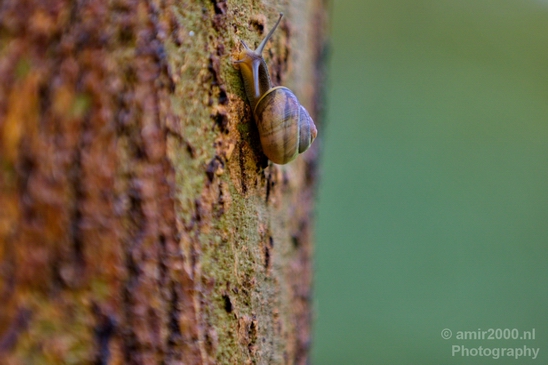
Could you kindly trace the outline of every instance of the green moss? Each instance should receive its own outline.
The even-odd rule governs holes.
[[[22,79],[26,77],[30,71],[32,66],[30,60],[26,59],[27,58],[23,58],[18,61],[18,62],[15,68],[15,74],[18,79]]]
[[[94,279],[96,280],[92,280],[90,284],[92,296],[95,300],[100,301],[107,299],[111,293],[112,285],[103,279]]]
[[[205,168],[216,156],[216,141],[240,138],[246,143],[260,143],[251,139],[253,123],[229,123],[231,129],[226,136],[215,127],[211,116],[217,108],[220,86],[225,87],[231,101],[239,97],[246,101],[240,74],[232,65],[230,60],[236,46],[228,32],[213,29],[202,21],[202,9],[196,10],[190,4],[183,14],[178,8],[174,9],[176,21],[181,24],[180,45],[169,43],[166,47],[170,69],[174,71],[176,90],[170,100],[171,110],[178,118],[177,137],[169,137],[169,154],[175,170],[178,218],[188,231],[191,243],[185,242],[184,255],[190,263],[192,255],[198,256],[195,269],[201,284],[202,296],[207,297],[198,315],[205,328],[204,333],[207,350],[217,363],[283,363],[281,347],[286,339],[276,331],[279,319],[272,313],[281,311],[280,276],[266,272],[280,262],[278,258],[270,257],[270,269],[265,264],[265,246],[269,244],[269,233],[278,228],[277,212],[270,210],[265,200],[266,180],[261,169],[257,170],[255,157],[236,147],[230,160],[225,162],[225,172],[209,181]],[[249,31],[242,22],[239,35],[252,44],[261,37],[255,32]],[[232,114],[241,110],[228,105],[229,117],[237,120],[243,116]],[[221,210],[217,208],[221,186],[224,203],[221,216],[215,215]],[[278,240],[276,250],[283,251],[290,243]],[[220,70],[212,70],[210,64],[212,58],[220,63]],[[224,49],[224,53],[219,56],[218,49]],[[217,48],[217,44],[224,44],[225,48]],[[213,79],[219,80],[220,84],[212,83]],[[227,16],[226,25],[231,21]],[[227,310],[227,300],[231,304]]]
[[[83,117],[89,110],[91,106],[91,99],[88,95],[82,94],[77,94],[74,100],[70,110],[70,113],[72,117],[79,118]]]
[[[32,306],[29,326],[27,330],[21,334],[17,343],[16,353],[18,358],[23,359],[25,364],[79,364],[86,363],[91,360],[93,350],[90,346],[93,337],[92,328],[88,325],[91,321],[91,314],[89,308],[84,303],[85,292],[71,292],[59,296],[54,299],[37,295],[28,298],[28,305]]]

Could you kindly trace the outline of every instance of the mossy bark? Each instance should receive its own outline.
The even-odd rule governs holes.
[[[265,54],[274,83],[291,87],[316,120],[320,120],[322,72],[326,23],[324,0],[273,1],[77,0],[3,0],[0,9],[0,353],[1,364],[305,364],[308,360],[311,321],[312,217],[319,142],[295,161],[285,166],[272,165],[263,155],[238,73],[229,62],[241,38],[255,45],[282,11],[287,15]]]

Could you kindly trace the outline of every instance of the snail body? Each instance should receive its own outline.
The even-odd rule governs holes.
[[[292,91],[282,86],[272,87],[268,69],[262,56],[262,52],[266,44],[279,24],[283,15],[282,13],[275,25],[255,50],[251,50],[244,41],[241,41],[244,49],[233,62],[240,70],[242,76],[247,97],[253,111],[253,115],[258,128],[262,147],[265,154],[271,161],[277,164],[286,164],[308,149],[317,135],[317,130],[313,121],[306,109],[301,105]]]

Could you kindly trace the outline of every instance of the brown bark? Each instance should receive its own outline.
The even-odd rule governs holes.
[[[266,57],[275,83],[291,86],[315,119],[319,118],[325,29],[325,5],[322,0],[305,0],[268,6],[251,0],[207,2],[164,0],[4,0],[0,2],[0,353],[1,364],[93,363],[98,364],[306,364],[310,345],[311,299],[312,210],[319,142],[309,151],[287,166],[272,165],[263,155],[238,73],[229,63],[240,37],[253,44],[271,27],[279,10],[287,15]]]

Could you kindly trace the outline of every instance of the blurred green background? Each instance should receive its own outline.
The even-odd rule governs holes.
[[[462,0],[414,0],[352,1],[332,0],[331,49],[327,120],[322,131],[322,174],[317,210],[316,233],[315,320],[313,350],[313,365],[379,364],[548,364],[548,1]],[[453,344],[470,348],[540,348],[538,359],[452,355]],[[535,330],[535,340],[455,340],[455,332],[491,329]],[[441,331],[446,328],[453,330],[452,339],[441,339]]]

